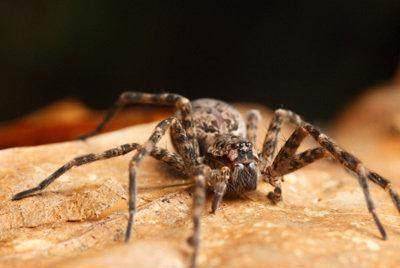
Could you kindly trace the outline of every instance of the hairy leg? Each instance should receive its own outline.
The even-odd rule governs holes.
[[[255,147],[256,145],[257,137],[257,133],[259,122],[261,118],[260,112],[257,110],[251,110],[247,113],[246,118],[246,124],[247,134],[247,138]]]
[[[145,156],[151,153],[156,145],[165,134],[167,130],[176,119],[173,116],[162,121],[158,124],[153,132],[147,141],[138,149],[130,162],[129,169],[129,199],[128,203],[129,209],[129,216],[127,228],[125,237],[125,241],[128,242],[130,238],[132,226],[134,222],[134,217],[136,213],[136,199],[137,195],[136,172],[136,168],[140,163]]]
[[[80,137],[82,139],[86,139],[95,135],[99,133],[114,116],[118,111],[127,105],[132,104],[151,104],[162,105],[175,106],[179,112],[181,117],[183,127],[187,134],[189,140],[193,145],[194,149],[198,151],[198,147],[197,142],[195,138],[194,128],[192,120],[192,109],[190,101],[186,98],[177,94],[168,93],[160,94],[149,94],[151,93],[134,92],[128,91],[121,94],[119,98],[105,116],[103,120],[94,131]]]
[[[101,153],[97,154],[89,154],[77,157],[72,160],[68,162],[58,169],[47,178],[41,182],[35,187],[18,193],[12,197],[12,200],[18,200],[26,197],[31,195],[44,189],[48,186],[63,174],[72,168],[97,161],[111,158],[123,155],[128,153],[139,148],[141,146],[136,143],[131,143],[129,144],[125,144],[115,148],[107,150]]]
[[[306,130],[302,127],[298,127],[291,135],[284,145],[280,150],[274,160],[272,164],[262,167],[262,171],[264,180],[274,186],[274,191],[269,192],[267,196],[273,203],[277,203],[282,200],[282,188],[281,190],[282,175],[277,175],[280,173],[275,172],[273,175],[272,172],[276,170],[276,166],[284,160],[288,159],[295,154],[297,150],[301,143],[308,134]]]
[[[316,127],[304,121],[296,114],[290,111],[280,109],[275,112],[276,116],[280,118],[280,122],[285,119],[297,125],[302,127],[321,145],[323,149],[330,153],[335,159],[348,169],[352,171],[357,175],[359,183],[363,190],[368,209],[374,219],[375,223],[383,238],[386,239],[386,233],[376,213],[373,201],[372,201],[368,187],[367,180],[369,179],[380,186],[387,191],[388,191],[396,207],[400,212],[400,199],[397,193],[392,188],[390,182],[376,173],[369,171],[356,157],[340,148],[337,144],[324,134],[319,131]],[[312,151],[315,159],[320,158],[324,152],[317,148],[313,150],[308,150],[308,155]],[[309,161],[313,162],[313,157],[310,157]]]
[[[273,203],[277,203],[282,200],[282,191],[281,186],[282,180],[282,176],[295,171],[307,165],[324,157],[329,156],[328,152],[323,148],[319,147],[319,148],[310,149],[303,152],[295,155],[288,158],[283,158],[279,161],[274,161],[273,165],[269,166],[262,171],[263,175],[267,177],[269,181],[268,182],[275,187],[273,192],[269,192],[267,196]]]
[[[132,143],[128,144],[125,144],[115,148],[110,149],[98,154],[89,154],[77,157],[65,164],[44,180],[37,186],[33,188],[18,193],[12,197],[12,200],[18,200],[26,197],[31,195],[44,189],[57,179],[59,177],[72,168],[97,161],[103,160],[123,155],[135,150],[136,150],[142,146],[137,143]],[[181,157],[178,155],[161,148],[155,147],[150,154],[154,158],[163,162],[177,170],[184,173],[185,169],[184,163]]]
[[[392,187],[391,182],[378,174],[369,170],[363,165],[361,161],[351,154],[341,148],[332,140],[309,123],[304,123],[304,127],[316,141],[344,166],[355,173],[359,176],[364,177],[370,180],[376,184],[389,193],[394,204],[400,213],[400,199],[397,193]]]
[[[284,158],[276,162],[274,161],[273,165],[269,167],[271,169],[267,173],[272,177],[280,177],[289,173],[293,172],[310,164],[316,161],[325,157],[329,157],[330,155],[323,147],[317,147],[319,148],[309,149],[301,153],[295,155],[288,158]]]
[[[199,152],[195,150],[194,146],[191,142],[186,130],[185,130],[180,121],[177,120],[172,124],[170,134],[171,132],[171,138],[174,146],[177,151],[187,165],[186,169],[190,172],[190,168],[194,167],[200,164],[201,160],[199,158]]]
[[[264,140],[263,146],[261,154],[261,158],[263,158],[267,165],[271,165],[274,158],[278,140],[278,136],[281,130],[282,123],[285,121],[289,121],[296,125],[300,126],[301,119],[297,114],[291,113],[292,116],[287,116],[287,114],[280,111],[284,110],[279,109],[274,112],[274,115],[268,128],[268,130]]]
[[[191,268],[197,267],[197,261],[199,253],[201,224],[201,216],[204,206],[206,195],[206,180],[210,173],[209,167],[201,165],[196,168],[194,175],[195,181],[195,189],[193,197],[193,212],[192,216],[193,222],[193,232],[192,236],[188,238],[188,243],[193,249],[191,261]]]
[[[279,151],[274,160],[272,165],[274,165],[284,159],[290,158],[292,156],[296,153],[303,140],[307,137],[308,133],[304,128],[300,127],[298,127],[291,135]]]
[[[185,163],[182,157],[175,153],[169,151],[165,149],[157,147],[154,147],[150,154],[150,155],[156,159],[165,163],[183,174],[188,175],[186,169]]]

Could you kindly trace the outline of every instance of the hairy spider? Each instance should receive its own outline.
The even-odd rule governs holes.
[[[270,124],[260,154],[254,147],[257,129],[260,118],[259,112],[253,109],[249,112],[245,121],[236,109],[224,102],[211,99],[201,99],[191,102],[186,98],[176,94],[152,94],[137,92],[124,92],[108,113],[100,125],[92,132],[81,138],[86,139],[100,132],[118,110],[129,104],[140,103],[167,105],[174,105],[177,111],[175,115],[160,122],[145,144],[130,143],[96,154],[89,154],[75,158],[61,167],[35,187],[16,194],[11,198],[16,201],[44,189],[60,176],[73,167],[134,152],[132,159],[129,164],[129,218],[124,241],[129,240],[136,210],[137,187],[136,182],[136,168],[144,157],[149,154],[153,157],[171,166],[183,174],[194,178],[195,182],[193,205],[193,234],[188,240],[193,249],[191,266],[196,267],[200,238],[200,218],[205,200],[206,188],[214,193],[212,203],[212,213],[216,211],[224,195],[236,195],[257,189],[260,178],[274,186],[274,191],[267,194],[272,203],[278,203],[282,198],[281,184],[283,175],[290,173],[324,157],[331,156],[356,175],[363,191],[368,208],[383,239],[387,238],[386,232],[377,215],[369,191],[367,181],[370,180],[388,192],[396,207],[400,212],[400,199],[397,193],[392,189],[390,181],[367,169],[356,157],[342,149],[314,126],[302,120],[300,116],[290,111],[281,109],[276,110]],[[278,137],[283,122],[292,123],[297,127],[275,157]],[[155,146],[169,128],[176,154]],[[311,135],[321,147],[307,150],[301,153],[295,153],[306,135]]]

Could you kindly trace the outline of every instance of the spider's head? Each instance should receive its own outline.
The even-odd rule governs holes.
[[[230,167],[231,172],[231,176],[227,191],[242,192],[251,190],[255,190],[257,186],[258,176],[258,165],[259,159],[252,143],[241,137],[229,135],[221,135],[212,146],[208,149],[208,153],[221,165]]]

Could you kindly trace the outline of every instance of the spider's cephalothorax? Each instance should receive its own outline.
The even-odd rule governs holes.
[[[210,99],[200,99],[193,102],[193,119],[195,132],[200,149],[200,156],[207,165],[214,169],[229,168],[230,172],[229,178],[226,182],[226,194],[239,194],[246,191],[255,190],[257,186],[258,174],[257,164],[258,158],[252,143],[246,137],[246,129],[245,122],[240,113],[231,106],[221,101]],[[172,131],[172,140],[176,139]],[[178,144],[175,140],[174,144]],[[213,185],[208,186],[213,188]]]
[[[227,182],[226,194],[234,194],[238,195],[246,191],[256,190],[258,180],[257,157],[253,149],[253,145],[244,138],[228,134],[223,135],[217,135],[215,142],[209,147],[205,157],[205,160],[208,165],[214,168],[228,167],[231,171],[229,180]]]
[[[129,240],[136,210],[137,185],[136,180],[136,167],[145,156],[149,155],[167,164],[188,177],[194,178],[195,184],[193,203],[193,234],[188,241],[193,248],[191,266],[196,267],[200,237],[200,218],[205,200],[205,193],[207,188],[213,192],[212,213],[217,210],[225,194],[239,195],[244,192],[256,189],[259,176],[273,186],[275,191],[268,193],[268,197],[274,204],[282,199],[281,181],[283,175],[290,173],[324,157],[332,157],[356,175],[365,196],[368,208],[383,239],[387,237],[386,232],[377,215],[369,192],[368,181],[373,182],[388,192],[396,207],[400,212],[400,198],[388,180],[366,168],[356,157],[342,149],[333,141],[315,127],[301,119],[297,114],[287,110],[279,109],[275,111],[264,140],[262,148],[258,152],[255,147],[260,116],[258,112],[251,110],[244,121],[237,109],[223,102],[210,99],[202,99],[192,102],[186,98],[176,94],[152,94],[137,92],[124,92],[94,132],[85,135],[82,139],[95,135],[100,131],[119,109],[128,104],[143,103],[176,106],[177,113],[159,123],[145,144],[128,143],[97,154],[90,154],[78,157],[65,164],[35,187],[16,194],[11,199],[16,200],[21,199],[44,189],[60,176],[73,167],[134,152],[132,159],[129,164],[129,216],[125,239]],[[297,128],[276,155],[277,140],[283,122],[291,123]],[[171,152],[156,146],[169,128],[176,153]],[[308,134],[321,146],[297,154],[297,149]]]

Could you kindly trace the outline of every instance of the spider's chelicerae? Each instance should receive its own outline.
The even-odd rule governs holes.
[[[302,120],[300,116],[288,110],[279,109],[275,111],[260,152],[254,147],[260,115],[256,110],[249,111],[245,121],[238,111],[226,103],[211,99],[201,99],[191,102],[186,98],[176,94],[152,94],[136,92],[124,92],[95,131],[83,137],[85,139],[98,133],[119,109],[129,104],[140,103],[176,106],[177,111],[174,115],[160,122],[145,144],[128,143],[99,154],[90,154],[78,157],[65,164],[34,188],[15,194],[12,199],[19,200],[44,189],[64,173],[73,167],[126,154],[134,150],[134,155],[129,165],[129,216],[125,239],[129,240],[136,210],[137,189],[136,184],[136,168],[142,159],[148,154],[172,167],[195,180],[195,188],[193,204],[193,233],[188,241],[193,248],[191,266],[195,267],[199,250],[200,234],[200,218],[205,200],[206,189],[213,191],[212,212],[216,211],[224,195],[239,195],[247,191],[255,190],[261,178],[274,187],[274,191],[268,194],[268,198],[275,204],[282,199],[281,181],[284,175],[299,169],[321,158],[331,156],[356,175],[365,196],[367,206],[383,239],[387,237],[385,230],[378,217],[368,189],[368,179],[388,192],[397,209],[400,211],[400,199],[397,193],[392,189],[390,181],[366,168],[356,157],[342,149],[314,126]],[[283,122],[294,124],[297,128],[275,156],[278,137]],[[306,135],[311,135],[321,147],[307,150],[301,153],[295,153]],[[157,144],[169,128],[176,153],[157,147]]]

